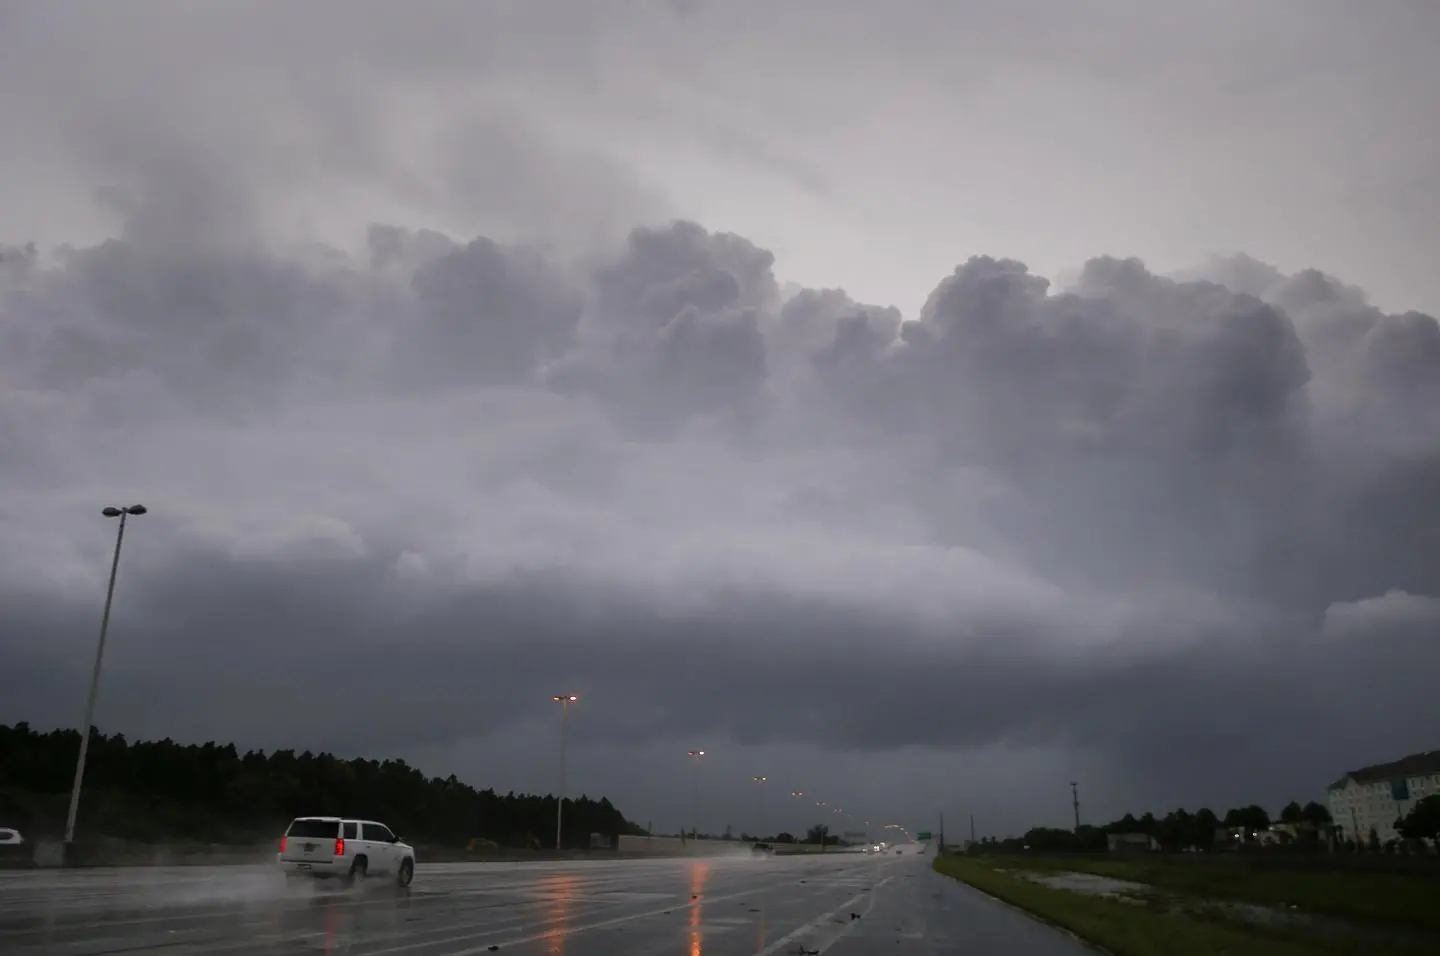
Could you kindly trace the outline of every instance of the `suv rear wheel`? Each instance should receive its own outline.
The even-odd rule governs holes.
[[[356,886],[363,885],[368,873],[368,860],[364,857],[358,857],[352,865],[347,878],[347,884],[351,886]]]

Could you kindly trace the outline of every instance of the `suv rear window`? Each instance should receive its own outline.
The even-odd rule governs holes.
[[[288,830],[286,835],[299,838],[335,839],[339,833],[339,821],[330,820],[297,819],[293,821]]]

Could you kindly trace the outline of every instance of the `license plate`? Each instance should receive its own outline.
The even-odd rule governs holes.
[[[312,869],[311,864],[297,864],[297,869],[308,871]]]

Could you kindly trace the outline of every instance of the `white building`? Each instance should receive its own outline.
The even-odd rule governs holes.
[[[1372,828],[1382,843],[1398,838],[1394,825],[1397,819],[1407,814],[1418,800],[1440,793],[1440,751],[1432,751],[1408,756],[1393,762],[1368,766],[1348,773],[1327,788],[1328,806],[1334,822],[1341,829],[1344,839],[1366,842]]]

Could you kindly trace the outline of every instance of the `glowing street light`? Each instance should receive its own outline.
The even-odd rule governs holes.
[[[561,849],[563,806],[565,787],[566,727],[568,720],[568,710],[570,705],[578,700],[578,695],[553,695],[551,701],[562,705],[562,715],[560,737],[559,787],[557,798],[556,845],[557,851]]]

